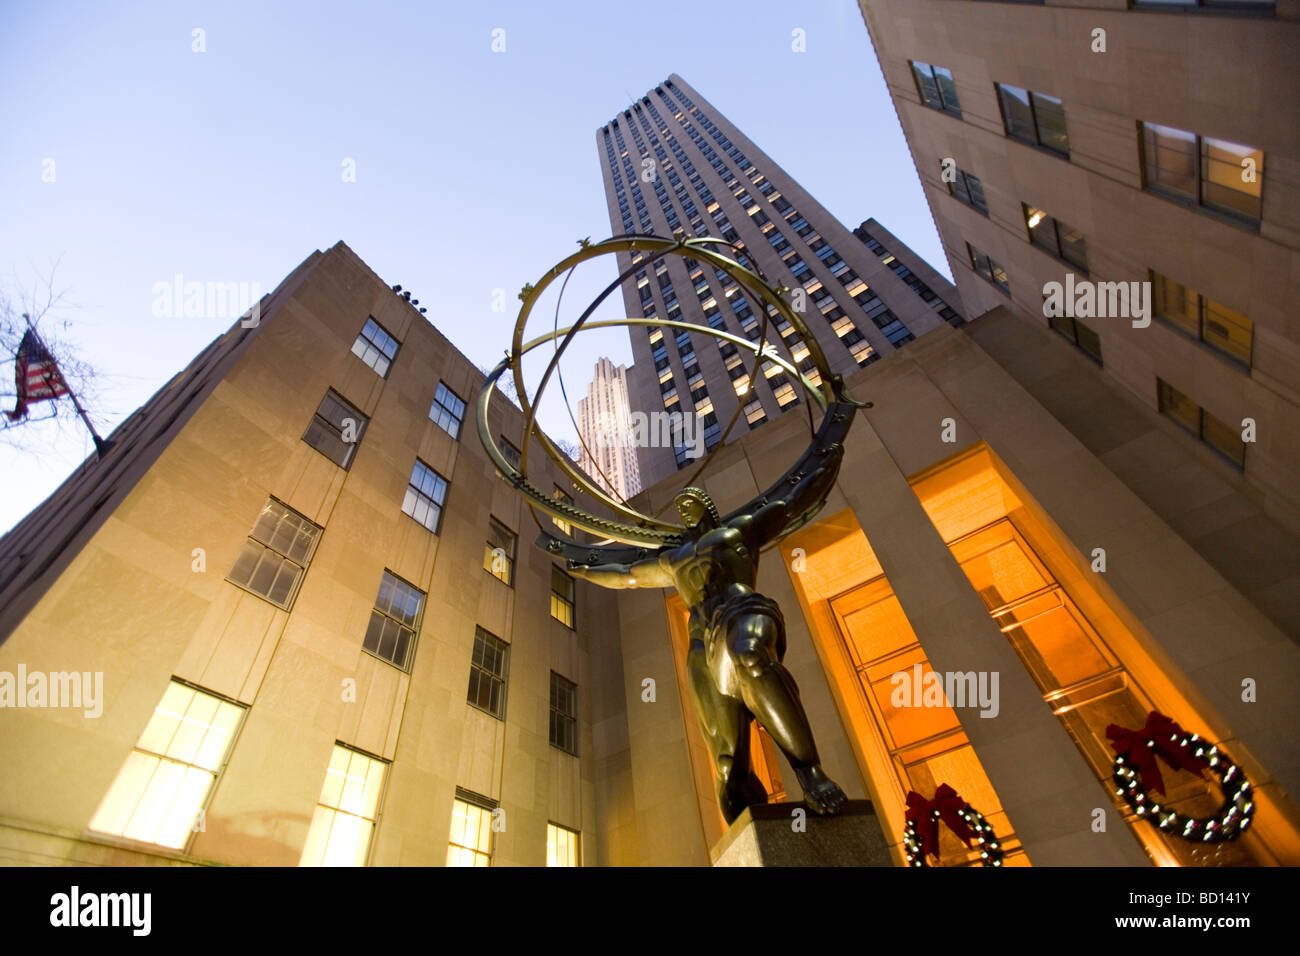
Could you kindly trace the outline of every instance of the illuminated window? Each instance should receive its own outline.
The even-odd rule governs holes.
[[[1026,204],[1021,204],[1028,229],[1030,241],[1055,257],[1069,263],[1086,273],[1088,269],[1086,242],[1081,232],[1048,215],[1041,210]]]
[[[1252,364],[1253,336],[1253,323],[1249,318],[1186,287],[1153,270],[1151,275],[1154,310],[1156,317],[1166,321],[1229,358],[1248,367]]]
[[[798,400],[798,396],[795,387],[790,382],[786,382],[774,389],[773,394],[779,406],[783,408]]]
[[[551,671],[550,698],[550,745],[576,756],[578,752],[578,742],[577,685]]]
[[[485,548],[484,569],[508,585],[513,586],[513,569],[517,536],[494,518],[489,518],[489,533]]]
[[[409,670],[411,655],[420,624],[425,594],[385,569],[363,643],[365,650],[403,670]]]
[[[302,440],[344,469],[348,468],[369,419],[333,390],[328,390]]]
[[[276,499],[268,499],[226,580],[285,609],[290,609],[306,570],[311,560],[322,529]]]
[[[368,857],[386,774],[387,762],[336,742],[317,804],[299,866],[365,866]]]
[[[402,511],[435,533],[439,532],[440,520],[447,489],[447,481],[417,458],[403,503]]]
[[[470,704],[491,714],[499,719],[504,719],[509,655],[509,644],[477,626],[472,657],[467,700]]]
[[[458,438],[466,407],[464,402],[440,381],[429,414],[430,418],[454,438]]]
[[[496,806],[496,802],[458,787],[454,802],[446,866],[452,867],[487,867],[491,865],[492,849],[492,813]]]
[[[568,505],[573,505],[574,499],[557,485],[554,489],[552,497],[558,501]],[[558,517],[552,516],[552,521],[554,525],[567,535],[572,535],[572,527],[571,523]]]
[[[368,318],[352,348],[353,352],[382,377],[386,377],[400,346],[398,342],[372,318]]]
[[[1261,218],[1261,191],[1263,171],[1263,152],[1255,147],[1199,135],[1191,132],[1150,123],[1140,123],[1144,179],[1144,189],[1192,205],[1199,205],[1257,227]]]
[[[1010,295],[1009,280],[1005,271],[996,261],[967,242],[968,253],[972,269],[985,279],[996,286],[1005,294]]]
[[[570,628],[574,628],[575,611],[575,588],[574,579],[552,564],[552,573],[550,607],[551,616]]]
[[[548,822],[547,833],[547,867],[577,867],[579,863],[579,856],[578,849],[580,834],[576,831]]]
[[[756,398],[744,406],[744,410],[747,422],[751,427],[755,427],[766,420],[766,415],[760,400]]]
[[[173,680],[90,822],[90,830],[179,850],[185,848],[193,833],[203,828],[203,813],[227,759],[247,708],[180,682]]]

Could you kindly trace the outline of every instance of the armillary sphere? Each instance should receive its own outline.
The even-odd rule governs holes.
[[[737,260],[749,258],[723,239],[626,234],[595,243],[582,239],[579,250],[550,269],[536,285],[525,285],[519,296],[522,304],[508,355],[488,374],[477,399],[478,435],[495,468],[531,506],[598,537],[601,553],[611,560],[623,555],[631,559],[655,549],[682,543],[685,528],[643,513],[605,491],[582,471],[535,425],[536,406],[569,343],[583,329],[639,325],[688,330],[711,335],[754,354],[750,380],[755,382],[761,362],[772,362],[799,380],[811,405],[815,403],[824,415],[805,453],[772,488],[731,514],[753,510],[800,480],[833,445],[843,442],[856,408],[871,407],[846,397],[841,378],[832,372],[822,350],[800,315],[782,296],[791,290],[771,285],[758,271]],[[614,320],[590,320],[597,307],[648,259],[667,255],[687,257],[715,266],[764,304],[758,343],[713,327],[656,318],[631,317]],[[595,298],[574,324],[525,341],[525,329],[536,300],[550,284],[585,260],[616,252],[644,253]],[[488,410],[498,380],[509,369],[525,419],[525,441],[518,467],[506,458],[490,431]],[[581,490],[613,512],[614,519],[605,518],[551,496],[529,482],[527,476],[528,436],[534,437],[551,460]],[[820,381],[815,383],[779,355],[767,338],[768,322],[774,313],[793,326],[807,347]],[[522,357],[544,344],[559,342],[539,382],[536,394],[530,398],[522,376]],[[550,550],[576,559],[593,554],[594,547],[548,532]],[[686,483],[691,484],[701,474],[738,419],[739,405],[722,437]],[[781,536],[794,532],[815,515],[818,508],[793,518]],[[634,547],[608,548],[613,541]]]

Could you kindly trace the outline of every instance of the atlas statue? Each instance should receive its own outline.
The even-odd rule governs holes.
[[[833,373],[800,313],[783,296],[791,290],[771,285],[725,240],[628,234],[594,244],[582,239],[579,250],[550,270],[537,285],[525,285],[511,349],[485,380],[478,399],[478,435],[496,468],[531,507],[596,537],[591,545],[544,530],[537,543],[565,561],[574,575],[609,588],[675,588],[689,609],[687,663],[690,695],[712,758],[718,801],[728,823],[734,822],[749,806],[767,802],[767,793],[753,769],[750,756],[751,720],[763,728],[786,756],[801,785],[807,805],[819,814],[839,813],[848,798],[824,771],[795,680],[784,666],[786,627],[779,604],[756,590],[760,553],[806,524],[821,510],[838,476],[847,435],[857,409],[872,407],[847,396],[842,378]],[[706,492],[692,483],[674,497],[680,525],[639,512],[627,501],[608,494],[579,469],[535,424],[536,403],[571,339],[580,331],[615,326],[648,326],[713,336],[755,356],[749,379],[757,380],[760,363],[775,365],[801,383],[808,398],[809,424],[813,405],[824,413],[803,455],[771,487],[725,517]],[[593,313],[602,300],[628,280],[640,260],[669,254],[707,263],[765,304],[757,343],[723,329],[652,317],[594,320]],[[528,449],[512,461],[498,445],[489,425],[489,404],[499,378],[511,373],[528,434],[577,488],[614,515],[606,518],[543,491],[528,479]],[[619,252],[636,257],[572,325],[526,341],[524,332],[531,309],[547,286],[588,258]],[[767,341],[768,318],[791,325],[806,346],[815,371],[806,375]],[[530,352],[551,342],[557,345],[531,398],[522,377],[522,359]],[[725,442],[730,424],[696,476]]]

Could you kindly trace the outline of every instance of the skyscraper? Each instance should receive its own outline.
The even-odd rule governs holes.
[[[1295,66],[1300,50],[1300,4],[1295,0],[1026,3],[992,3],[979,0],[861,0],[860,4],[977,342],[1111,465],[1126,484],[1282,629],[1300,639],[1300,326],[1300,183],[1290,172],[1300,160]],[[1141,409],[1159,416],[1153,429],[1137,429]]]
[[[582,439],[580,467],[608,491],[615,492],[626,500],[641,490],[636,452],[629,440],[632,430],[626,366],[615,366],[603,356],[596,364],[592,381],[588,384],[586,397],[578,401],[579,433]]]
[[[918,279],[912,284],[872,253],[751,140],[675,73],[601,128],[596,135],[613,232],[719,237],[734,243],[770,279],[802,293],[793,299],[837,374],[864,366],[938,325],[961,322],[952,285],[895,239],[894,253]],[[731,344],[684,329],[641,327],[631,330],[634,365],[628,380],[632,407],[643,412],[685,412],[699,418],[705,447],[711,449],[739,410],[734,437],[758,426],[800,400],[799,387],[777,364],[764,362],[757,381],[750,381],[754,357]],[[761,304],[749,301],[724,274],[690,260],[667,257],[645,262],[622,287],[628,314],[710,326],[758,340]],[[643,485],[649,485],[689,463],[692,449],[681,443],[674,448],[639,447]],[[792,325],[772,323],[767,339],[803,373],[813,366]],[[626,270],[643,261],[639,255],[619,254],[619,269]]]

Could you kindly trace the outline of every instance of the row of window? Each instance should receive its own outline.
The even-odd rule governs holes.
[[[194,833],[205,830],[204,814],[248,712],[247,706],[173,678],[137,742],[89,823],[91,831],[177,850],[185,849]],[[362,866],[367,862],[391,762],[336,741],[300,859],[301,866]],[[493,802],[457,788],[449,840],[447,865],[490,865]],[[579,832],[548,822],[547,866],[578,866]],[[571,719],[576,728],[576,691],[564,680],[557,695],[556,674],[552,674],[552,727],[559,707],[561,721]],[[576,730],[566,732],[576,740]]]
[[[1148,122],[1138,122],[1143,188],[1154,194],[1225,216],[1239,223],[1258,228],[1262,213],[1263,152],[1255,147]],[[1059,98],[1007,84],[994,83],[1007,136],[1069,159],[1069,140],[1063,104]],[[911,67],[922,104],[961,117],[961,112],[951,71],[912,60]],[[973,188],[968,175],[959,173],[957,182],[949,182],[950,192],[987,215],[981,189]]]

